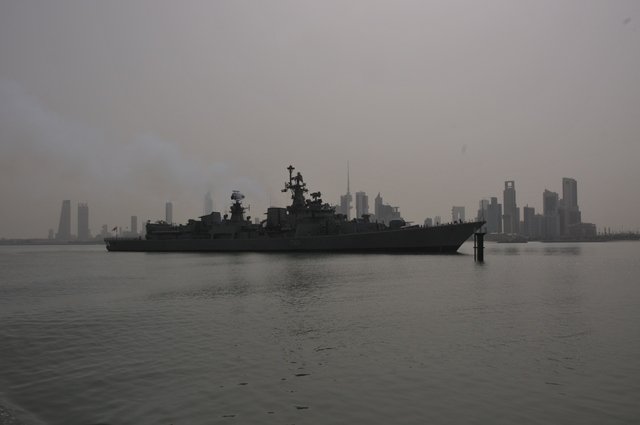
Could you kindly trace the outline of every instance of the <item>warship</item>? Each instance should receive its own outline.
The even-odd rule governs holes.
[[[298,251],[339,252],[402,252],[455,253],[461,244],[483,225],[484,221],[462,222],[433,226],[408,225],[404,220],[392,220],[387,224],[374,221],[367,215],[350,220],[343,214],[336,213],[335,207],[323,202],[320,192],[312,192],[307,199],[308,188],[300,172],[294,173],[295,167],[288,166],[289,178],[281,192],[291,192],[291,205],[285,208],[275,207],[268,208],[265,219],[258,224],[251,222],[250,217],[245,218],[244,195],[235,189],[231,196],[230,215],[214,212],[189,221],[185,224],[177,225],[161,221],[146,224],[146,236],[137,238],[105,238],[107,251],[170,252],[293,252]]]

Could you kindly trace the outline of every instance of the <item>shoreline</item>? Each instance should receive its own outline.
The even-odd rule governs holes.
[[[42,246],[46,245],[57,246],[66,246],[89,245],[104,245],[105,242],[103,240],[97,241],[60,241],[44,239],[0,239],[0,246],[15,246],[34,245],[38,245]]]

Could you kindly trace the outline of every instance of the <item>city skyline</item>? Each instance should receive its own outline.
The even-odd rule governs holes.
[[[530,221],[525,218],[528,213],[546,220],[542,227],[551,227],[548,221],[549,210],[559,210],[563,217],[558,216],[555,226],[559,227],[557,233],[549,236],[567,235],[561,229],[561,220],[569,224],[581,223],[582,212],[578,204],[577,179],[562,176],[561,181],[562,198],[559,193],[545,187],[540,196],[540,207],[526,199],[523,206],[514,199],[519,220],[517,232],[509,232],[503,229],[509,214],[504,214],[504,196],[508,193],[507,197],[516,196],[510,192],[515,189],[515,180],[504,181],[505,188],[501,204],[496,196],[481,197],[479,202],[481,206],[474,218],[487,220],[485,230],[489,233],[517,233],[529,236],[541,230],[532,230]],[[72,201],[64,199],[58,219],[57,232],[51,227],[47,230],[49,237],[61,240],[89,240],[104,233],[105,226],[111,227],[107,224],[90,223],[87,202],[77,202],[77,213],[75,222],[71,214]],[[369,197],[365,191],[356,191],[355,196],[355,206],[350,207],[357,213],[371,214],[371,219],[387,223],[392,219],[400,217],[399,207],[393,207],[383,203],[380,193],[376,196],[373,213],[369,211]],[[153,222],[162,221],[184,223],[190,218],[197,218],[199,214],[180,222],[173,221],[173,202],[167,201],[164,205],[164,213],[149,219]],[[438,221],[441,223],[459,220],[470,220],[466,216],[467,206],[454,206],[449,208],[451,220]],[[613,228],[604,224],[594,223],[599,234],[608,231],[620,232],[625,231],[638,232],[640,228]],[[116,225],[122,231],[138,234],[137,224],[138,216],[127,215],[130,219],[130,226]],[[440,215],[431,214],[414,223],[432,225]],[[204,195],[204,210],[212,208],[211,190]],[[342,213],[341,204],[335,204],[336,213]],[[78,227],[76,234],[71,233],[72,223]],[[32,236],[21,236],[19,237],[45,238],[44,234]],[[216,211],[224,214],[228,209],[229,201],[227,207]],[[572,212],[577,218],[567,218]],[[343,202],[346,195],[338,195]],[[376,217],[376,208],[380,217]],[[468,211],[476,211],[472,207]],[[104,230],[98,232],[98,227]],[[348,181],[348,194],[350,194]],[[256,220],[261,218],[257,215]],[[383,207],[385,212],[381,213]]]
[[[577,219],[557,217],[558,235],[562,234],[560,219],[569,224],[584,222],[581,219],[582,211],[579,207],[577,199],[577,179],[562,176],[561,182],[562,198],[559,193],[545,187],[540,196],[540,207],[526,199],[523,206],[515,200],[515,205],[519,215],[519,228],[517,232],[509,232],[503,229],[508,215],[504,213],[504,197],[506,192],[503,191],[502,204],[497,196],[481,197],[479,202],[481,206],[476,215],[476,219],[483,219],[487,221],[485,229],[488,233],[517,233],[529,236],[532,231],[530,223],[524,218],[527,213],[542,217],[549,215],[547,209],[560,210],[562,215],[577,214]],[[62,209],[59,215],[57,233],[51,226],[47,230],[49,237],[61,240],[88,240],[104,233],[105,226],[110,227],[107,223],[90,223],[87,202],[77,202],[77,213],[75,222],[71,214],[71,200],[63,200]],[[373,213],[369,211],[368,194],[364,191],[356,191],[355,196],[355,206],[351,207],[357,214],[363,210],[365,214],[371,214],[372,219],[387,223],[392,219],[400,217],[399,207],[393,207],[383,203],[380,193],[376,196]],[[164,213],[149,219],[153,222],[162,221],[184,223],[189,219],[199,217],[200,213],[180,222],[173,220],[173,202],[167,201],[164,205]],[[469,220],[465,217],[467,206],[454,206],[449,208],[451,220],[440,220],[441,223],[459,220]],[[609,231],[619,232],[626,231],[638,232],[640,228],[617,228],[594,222],[598,233]],[[130,220],[130,226],[116,225],[123,231],[138,234],[137,224],[138,216],[127,215]],[[429,222],[433,224],[435,219],[441,216],[432,214],[414,222],[422,224]],[[204,195],[204,210],[212,208],[211,190]],[[515,189],[515,180],[503,181],[509,197],[513,196],[510,191]],[[336,213],[342,213],[341,204],[335,204]],[[18,236],[33,238],[46,238],[44,235]],[[71,230],[73,223],[77,226],[78,231],[74,235]],[[214,211],[224,213],[228,211],[228,207]],[[346,195],[338,195],[343,202]],[[492,222],[494,216],[499,217],[496,222]],[[376,208],[381,217],[376,216]],[[98,233],[97,228],[104,229]],[[468,211],[476,211],[472,207]],[[549,200],[553,203],[547,206]],[[542,225],[548,227],[551,223]],[[569,203],[564,204],[565,198]],[[379,212],[386,208],[384,213]]]
[[[523,236],[531,240],[540,240],[577,239],[594,237],[598,233],[604,233],[606,226],[596,224],[583,221],[578,202],[578,184],[576,179],[563,176],[561,185],[562,189],[562,198],[555,192],[546,188],[542,191],[542,208],[537,214],[535,207],[531,206],[526,201],[524,206],[518,206],[514,180],[504,181],[503,204],[498,203],[498,197],[483,198],[479,202],[479,208],[476,216],[476,220],[485,220],[486,224],[482,229],[488,233],[503,233]],[[460,207],[453,207],[452,212],[453,219],[455,220],[455,209]]]
[[[417,223],[436,215],[449,219],[451,206],[464,206],[470,216],[479,197],[496,193],[504,181],[516,181],[518,197],[541,211],[540,187],[562,192],[557,182],[569,175],[579,181],[582,220],[614,229],[638,229],[639,182],[640,86],[640,2],[554,2],[512,3],[499,1],[442,3],[355,1],[348,6],[332,0],[316,3],[283,2],[245,5],[235,2],[164,4],[142,0],[125,9],[109,1],[94,4],[62,0],[54,2],[3,2],[0,6],[0,195],[5,202],[0,210],[0,237],[41,237],[57,227],[60,199],[79,199],[90,203],[92,233],[98,223],[128,223],[130,214],[157,220],[167,199],[175,203],[174,221],[183,222],[202,213],[202,195],[213,187],[216,210],[226,208],[231,190],[242,190],[254,212],[287,203],[280,190],[287,165],[293,164],[331,204],[344,194],[344,164],[349,159],[353,188],[375,197],[379,191],[391,205],[400,205],[404,219]]]

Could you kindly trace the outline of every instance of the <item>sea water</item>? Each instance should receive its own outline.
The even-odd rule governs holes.
[[[0,246],[0,405],[13,411],[13,419],[0,415],[0,423],[80,425],[237,424],[617,424],[640,423],[640,242],[567,244],[487,244],[484,264],[473,263],[472,244],[464,244],[458,255],[264,254],[179,254],[109,253],[101,246]]]

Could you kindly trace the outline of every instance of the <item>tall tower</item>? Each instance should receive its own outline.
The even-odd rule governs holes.
[[[503,193],[503,231],[508,234],[513,233],[519,233],[519,210],[516,203],[516,193],[514,181],[505,181],[505,187]]]
[[[87,203],[78,203],[77,214],[78,219],[77,222],[77,239],[80,241],[86,241],[90,238],[89,231],[89,209]]]
[[[165,221],[170,224],[173,223],[173,207],[172,202],[166,202],[165,207]]]
[[[58,231],[56,235],[56,239],[66,241],[70,240],[71,236],[71,211],[70,213],[71,205],[70,200],[63,200],[62,205],[59,224]]]
[[[569,228],[573,225],[581,223],[581,213],[579,209],[577,198],[577,184],[576,179],[564,177],[562,180],[562,205],[561,218],[560,216],[562,234],[566,235],[569,234]]]
[[[208,191],[205,196],[204,198],[203,215],[208,215],[212,213],[213,211],[213,202],[212,198],[211,193],[212,192]]]
[[[351,204],[352,200],[352,196],[350,192],[350,183],[349,162],[347,162],[347,190],[346,194],[340,197],[340,207],[341,211],[347,218],[349,220],[351,219],[350,215],[350,211],[352,208]]]

